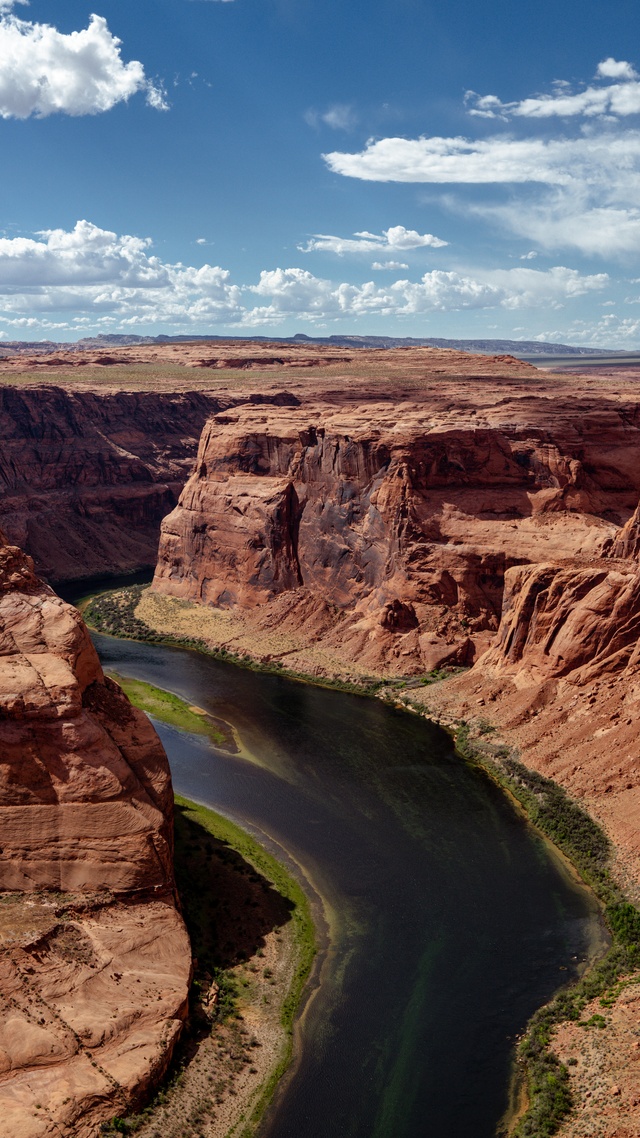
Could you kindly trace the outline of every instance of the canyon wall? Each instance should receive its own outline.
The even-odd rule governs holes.
[[[2,1015],[0,1025],[0,1130],[13,1138],[42,1138],[63,1133],[93,1138],[101,1120],[123,1112],[166,1068],[185,1013],[191,963],[189,941],[176,902],[172,862],[173,797],[166,755],[148,718],[132,707],[116,683],[105,677],[78,611],[60,600],[34,573],[32,561],[0,535],[0,960]]]
[[[640,495],[640,411],[636,405],[559,398],[537,393],[522,397],[514,383],[473,405],[469,389],[453,400],[444,383],[438,391],[395,402],[308,399],[300,408],[237,407],[214,415],[203,430],[195,468],[174,511],[164,520],[153,592],[244,614],[257,625],[276,617],[282,629],[296,629],[301,646],[306,636],[349,664],[378,673],[419,674],[445,663],[471,664],[487,649],[501,622],[506,575],[520,565],[574,561],[601,565],[624,540],[633,541],[634,511]]]
[[[615,840],[618,873],[634,897],[640,899],[640,806],[637,739],[640,722],[640,409],[634,381],[530,374],[499,361],[512,375],[470,376],[471,356],[464,361],[466,376],[451,352],[448,366],[409,390],[401,385],[311,392],[298,408],[233,408],[212,416],[203,431],[196,466],[174,511],[164,520],[153,590],[143,595],[137,614],[159,631],[202,637],[213,645],[303,672],[360,681],[368,677],[406,677],[412,700],[448,726],[467,721],[481,733],[489,723],[495,740],[519,747],[525,762],[554,778],[583,800]],[[425,687],[418,682],[431,669],[462,664],[464,673]]]
[[[49,580],[60,581],[134,570],[155,565],[160,521],[175,505],[194,460],[202,427],[211,413],[248,396],[218,396],[206,391],[95,391],[36,384],[0,387],[0,525],[9,539],[33,556],[38,571]]]

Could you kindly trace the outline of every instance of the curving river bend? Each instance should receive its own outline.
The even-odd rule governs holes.
[[[104,666],[172,691],[234,724],[246,755],[230,756],[197,738],[156,723],[169,757],[176,790],[229,816],[286,850],[324,900],[331,932],[320,985],[302,1020],[299,1063],[281,1089],[260,1131],[261,1138],[491,1138],[506,1107],[514,1039],[534,1010],[571,978],[603,937],[596,904],[489,779],[454,756],[448,735],[434,725],[370,699],[343,694],[237,668],[192,652],[97,636],[93,638]]]

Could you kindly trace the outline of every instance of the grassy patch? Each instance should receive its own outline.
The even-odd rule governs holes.
[[[133,705],[163,722],[193,734],[205,735],[216,745],[229,748],[229,743],[236,749],[232,731],[227,725],[206,714],[201,714],[180,698],[172,693],[142,681],[112,672],[110,674],[122,688]]]
[[[176,795],[177,814],[176,835],[176,860],[178,883],[194,944],[194,951],[199,961],[208,959],[215,968],[216,960],[211,958],[211,950],[203,936],[204,924],[199,916],[202,903],[202,889],[188,857],[181,857],[183,838],[180,827],[186,823],[193,824],[217,840],[226,856],[236,862],[238,857],[247,863],[270,884],[271,889],[282,899],[280,923],[289,918],[293,923],[296,965],[293,981],[282,1008],[282,1024],[288,1035],[292,1034],[294,1019],[304,985],[310,973],[316,951],[315,930],[308,899],[303,889],[282,864],[258,843],[252,836],[229,820],[209,809]],[[189,868],[184,878],[179,870],[181,863]]]

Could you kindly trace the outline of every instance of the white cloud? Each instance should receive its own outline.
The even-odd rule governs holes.
[[[608,58],[598,66],[599,83],[577,92],[565,81],[554,82],[552,93],[511,103],[501,102],[496,95],[471,95],[471,111],[492,119],[514,119],[513,126],[487,137],[372,138],[360,152],[350,153],[336,151],[323,155],[328,167],[337,174],[366,181],[417,183],[456,186],[510,186],[510,198],[485,195],[475,201],[458,201],[452,193],[442,201],[451,210],[481,218],[506,235],[515,235],[548,250],[573,249],[589,256],[625,258],[640,252],[640,126],[626,124],[622,117],[640,111],[640,79],[630,62]],[[549,133],[552,116],[566,115],[562,132]],[[515,123],[527,120],[527,137],[516,134]],[[545,120],[544,132],[534,130],[539,120]]]
[[[638,78],[638,74],[630,63],[626,61],[618,61],[611,57],[600,62],[597,69],[598,76],[606,78],[633,80]]]
[[[540,202],[513,202],[495,205],[485,204],[466,205],[467,212],[499,225],[517,236],[532,240],[545,249],[571,248],[591,256],[624,258],[640,251],[640,207],[591,206],[579,195],[560,193],[545,196]]]
[[[403,226],[393,226],[379,235],[364,231],[356,233],[353,238],[342,238],[330,235],[316,234],[304,245],[298,245],[299,250],[306,253],[319,251],[334,253],[338,255],[363,253],[368,254],[380,250],[405,250],[426,247],[439,248],[447,246],[447,242],[431,234],[420,234],[415,230],[407,229]]]
[[[532,260],[537,258],[538,254],[535,250],[530,250],[530,251],[520,256],[520,260]]]
[[[382,262],[374,261],[371,266],[372,269],[376,271],[390,270],[399,271],[409,269],[409,265],[406,263],[389,260],[390,261]]]
[[[25,119],[33,115],[40,118],[59,112],[75,116],[104,112],[140,91],[145,92],[148,104],[157,109],[168,109],[162,85],[154,84],[146,77],[142,63],[134,61],[125,64],[120,56],[121,41],[110,32],[105,17],[92,14],[86,29],[65,35],[50,25],[24,21],[9,13],[14,4],[5,0],[0,12],[0,117]]]
[[[609,185],[613,179],[631,175],[636,181],[640,172],[640,131],[612,132],[608,131],[574,138],[542,139],[533,138],[519,139],[506,134],[476,141],[461,137],[423,137],[419,139],[389,138],[369,142],[363,151],[354,154],[335,152],[322,155],[332,171],[343,175],[369,181],[445,184],[495,184],[542,183],[552,185],[579,185],[587,179]]]
[[[169,283],[166,270],[156,258],[148,255],[150,240],[127,236],[117,237],[115,233],[103,230],[85,221],[79,221],[73,231],[56,230],[44,231],[33,238],[0,238],[0,293],[11,290],[60,285],[94,285],[116,280],[124,286],[158,287]]]
[[[598,79],[613,79],[619,82],[604,86],[588,86],[574,92],[568,83],[557,84],[553,93],[534,96],[520,101],[502,102],[496,95],[480,95],[473,91],[468,91],[465,98],[470,114],[478,117],[507,119],[513,117],[538,118],[584,116],[588,118],[604,116],[625,116],[640,113],[640,78],[630,63],[609,58],[598,64],[597,75]]]
[[[419,280],[397,279],[386,285],[326,280],[298,267],[263,270],[257,283],[235,284],[226,268],[164,263],[152,253],[150,240],[105,231],[87,222],[79,222],[71,232],[58,229],[41,233],[33,238],[0,239],[0,324],[15,329],[164,327],[187,330],[214,327],[276,327],[290,317],[314,323],[367,316],[394,317],[472,309],[558,308],[580,296],[605,289],[609,279],[606,274],[585,275],[561,266],[543,272],[524,267],[480,273],[426,272]]]
[[[607,348],[632,350],[637,349],[640,339],[640,319],[631,317],[621,319],[612,312],[594,321],[575,320],[562,327],[549,328],[531,337],[542,342],[562,342],[589,347]]]

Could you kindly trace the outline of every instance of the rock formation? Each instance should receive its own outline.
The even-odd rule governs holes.
[[[0,518],[58,579],[134,567],[151,561],[161,513],[174,505],[181,481],[191,472],[178,504],[164,521],[155,580],[135,611],[152,626],[321,676],[407,676],[412,700],[446,724],[495,729],[492,740],[519,747],[524,761],[567,787],[604,824],[616,847],[616,873],[634,900],[640,901],[640,783],[637,740],[640,717],[640,410],[635,372],[547,375],[508,356],[491,359],[433,348],[379,351],[297,346],[252,345],[157,345],[51,355],[40,365],[66,389],[20,385],[34,363],[19,355],[0,364],[13,386],[2,391],[0,476],[7,488]],[[158,1024],[175,1024],[181,992],[162,961],[181,959],[182,931],[170,898],[161,788],[148,768],[145,729],[100,671],[70,612],[36,583],[17,554],[4,554],[17,577],[2,600],[23,630],[7,657],[12,716],[0,725],[29,757],[28,767],[7,763],[6,793],[26,824],[12,830],[9,812],[0,872],[11,872],[12,908],[0,906],[0,932],[12,1031],[0,1037],[0,1102],[12,1120],[29,1120],[15,1138],[57,1133],[41,1110],[68,1121],[84,1137],[82,1113],[125,1098],[163,1062]],[[128,392],[102,389],[99,374],[113,378],[124,363],[141,374]],[[421,686],[423,673],[449,664],[474,665],[443,683]],[[44,648],[42,608],[61,622],[52,657]],[[25,896],[26,882],[69,891],[63,898]],[[115,903],[95,894],[98,880],[110,881]],[[152,897],[138,905],[138,867]],[[82,835],[83,857],[68,839],[75,824]],[[66,757],[42,745],[41,724]],[[157,1009],[146,976],[156,968]],[[28,1097],[37,1076],[41,1107]],[[41,829],[53,854],[41,857]],[[206,417],[195,466],[196,438]]]
[[[441,391],[433,399],[402,400],[391,410],[386,403],[375,402],[336,406],[313,399],[296,409],[239,407],[212,416],[203,432],[195,468],[174,511],[164,520],[154,587],[155,592],[224,608],[256,610],[255,620],[265,620],[265,605],[287,610],[289,624],[298,605],[301,627],[307,625],[309,601],[332,616],[325,642],[372,670],[409,674],[427,671],[444,662],[469,664],[487,647],[500,622],[506,572],[521,564],[581,558],[601,560],[611,549],[640,494],[640,467],[634,460],[640,444],[640,419],[615,406],[586,406],[578,421],[574,405],[545,398],[503,398],[476,410],[463,403],[444,409]]]
[[[99,391],[68,389],[45,384],[0,387],[0,526],[9,538],[33,557],[39,572],[50,580],[59,581],[134,570],[155,565],[160,521],[174,506],[193,463],[202,427],[210,413],[246,397],[242,396],[220,398],[204,391]]]
[[[34,575],[33,562],[0,536],[0,965],[2,1013],[0,1026],[0,1132],[12,1138],[39,1138],[62,1134],[93,1138],[100,1121],[121,1112],[165,1070],[184,1017],[191,962],[188,938],[176,905],[172,863],[172,791],[166,755],[147,717],[135,710],[115,683],[105,678],[78,610],[64,603]]]
[[[144,595],[137,614],[157,629],[194,637],[300,671],[360,680],[365,676],[418,676],[443,665],[474,666],[443,684],[412,687],[411,696],[446,723],[488,721],[521,749],[524,761],[555,778],[584,800],[615,840],[620,874],[640,898],[640,800],[638,796],[637,733],[640,716],[640,521],[640,411],[634,378],[548,376],[515,361],[478,361],[452,353],[425,353],[420,382],[408,361],[406,378],[351,378],[342,385],[297,387],[299,408],[235,407],[212,416],[203,432],[195,470],[163,527],[153,591]],[[202,605],[198,621],[185,601]]]

